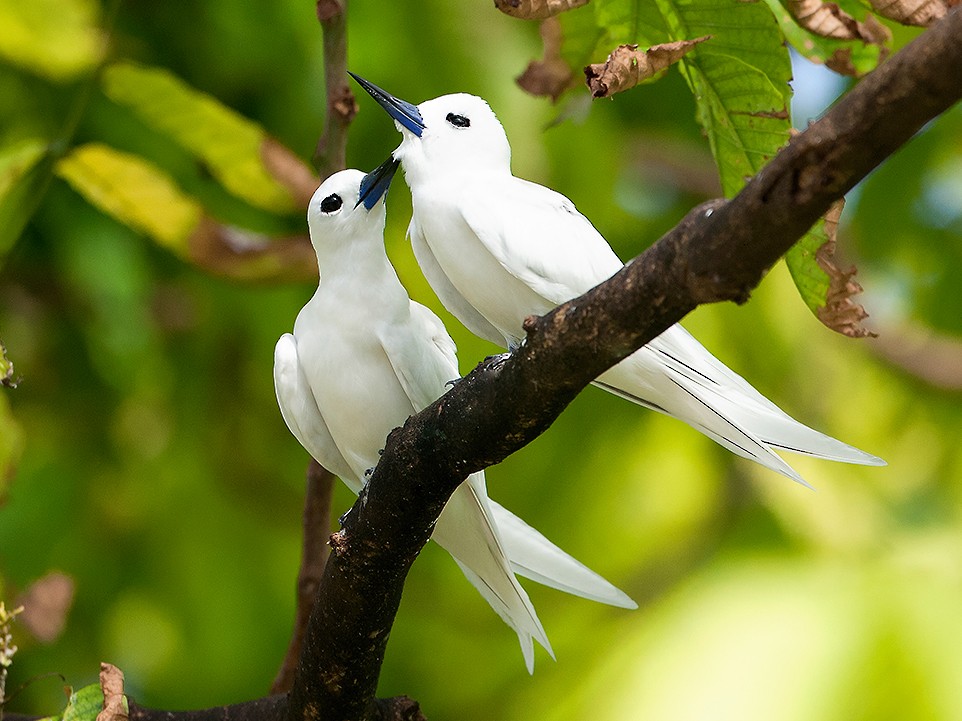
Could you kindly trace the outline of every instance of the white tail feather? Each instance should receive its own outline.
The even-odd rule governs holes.
[[[524,521],[494,501],[489,499],[490,506],[513,570],[520,575],[555,589],[604,604],[631,609],[637,608],[637,604],[621,590],[562,550]]]
[[[509,564],[501,538],[486,498],[483,472],[472,475],[455,491],[438,520],[432,538],[452,555],[468,579],[488,602],[499,616],[517,633],[529,672],[533,670],[534,661],[532,639],[540,644],[554,657],[550,644],[540,621],[526,593],[517,580]]]
[[[738,455],[745,457],[804,485],[809,486],[773,449],[786,450],[829,460],[866,465],[886,465],[883,460],[812,429],[790,417],[704,349],[687,331],[676,325],[621,363],[598,378],[596,385],[627,399],[682,420]]]

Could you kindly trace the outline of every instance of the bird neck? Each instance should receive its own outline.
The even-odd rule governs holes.
[[[395,289],[406,297],[406,294],[394,269],[383,250],[383,246],[377,249],[366,247],[364,242],[346,243],[334,248],[318,249],[317,254],[320,281],[318,286],[345,294],[357,293],[366,294],[372,288]]]

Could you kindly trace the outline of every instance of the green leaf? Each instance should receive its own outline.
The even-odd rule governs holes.
[[[860,40],[841,40],[822,37],[806,30],[798,25],[792,16],[779,0],[766,0],[787,40],[798,53],[812,62],[825,64],[842,54],[847,56],[858,77],[876,68],[882,58],[883,49],[881,45],[866,43]]]
[[[48,146],[44,141],[37,139],[29,139],[0,150],[0,256],[6,253],[13,245],[39,204],[44,188],[49,181],[53,165],[53,158],[48,152]]]
[[[297,206],[289,191],[273,177],[264,163],[262,154],[267,135],[261,127],[230,109],[211,96],[194,89],[166,70],[146,67],[130,63],[118,63],[106,68],[103,79],[105,93],[114,101],[130,107],[148,124],[171,137],[207,165],[214,176],[227,190],[255,206],[275,212],[290,212]]]
[[[165,173],[141,157],[122,152],[98,143],[91,143],[77,148],[57,163],[56,172],[91,203],[123,223],[156,239],[160,244],[181,255],[186,254],[188,239],[201,220],[203,211],[198,203],[183,193]]]
[[[596,50],[607,36],[605,24],[598,22],[596,18],[595,5],[590,4],[575,10],[563,13],[557,17],[561,24],[563,40],[561,50],[562,57],[576,74],[580,73],[582,68],[597,58],[594,57]]]
[[[603,41],[612,45],[630,43],[645,46],[712,35],[710,39],[680,61],[679,67],[695,97],[699,122],[705,130],[717,164],[725,193],[731,196],[774,155],[787,140],[790,127],[788,108],[791,73],[790,61],[777,23],[767,7],[758,3],[717,0],[612,0],[595,6],[595,19],[603,29]],[[579,37],[588,37],[583,29]]]
[[[99,18],[99,4],[91,0],[0,0],[0,55],[9,61],[56,81],[69,80],[92,69],[100,60],[106,50],[106,40],[97,25]]]
[[[611,44],[636,43],[642,46],[712,35],[711,39],[680,60],[679,67],[695,97],[697,118],[708,138],[726,196],[733,196],[788,140],[791,125],[789,113],[791,66],[778,23],[786,24],[786,13],[777,0],[770,0],[771,9],[762,3],[732,2],[725,0],[614,0],[593,5],[601,41]],[[815,262],[815,252],[827,239],[822,221],[789,252],[786,263],[807,306],[815,313],[826,304],[830,278]],[[853,52],[853,62],[877,61],[878,49]],[[590,33],[582,27],[575,36],[583,46]],[[787,22],[796,32],[807,34],[788,17]],[[835,41],[834,47],[852,45]],[[775,9],[779,20],[770,12]]]
[[[61,721],[94,721],[103,707],[104,696],[99,684],[90,684],[71,694],[66,707],[61,717]]]
[[[788,110],[790,94],[791,64],[776,22],[766,6],[757,3],[729,2],[722,0],[703,0],[685,1],[657,0],[676,40],[712,34],[712,39],[684,58],[679,64],[696,99],[698,120],[706,132],[718,166],[724,192],[729,196],[734,195],[778,150],[787,140],[791,125]]]
[[[816,253],[829,239],[825,229],[825,219],[819,219],[815,226],[792,247],[785,256],[785,261],[791,276],[806,306],[815,314],[826,305],[830,282],[829,275],[817,264]]]

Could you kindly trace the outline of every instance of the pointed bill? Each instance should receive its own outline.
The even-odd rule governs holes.
[[[410,103],[394,96],[352,72],[347,72],[378,102],[387,113],[409,131],[420,137],[425,127],[423,119],[417,107]]]
[[[378,201],[387,191],[398,168],[400,163],[391,156],[384,162],[362,178],[359,189],[359,197],[355,207],[362,204],[369,211],[375,206]]]

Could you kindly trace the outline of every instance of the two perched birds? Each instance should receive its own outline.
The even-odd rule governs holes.
[[[400,164],[414,199],[409,234],[418,264],[445,307],[474,334],[511,349],[524,338],[522,323],[529,315],[542,315],[614,275],[623,265],[604,239],[566,196],[511,175],[509,145],[501,124],[483,99],[465,94],[446,95],[415,106],[353,76],[392,117],[403,139],[391,158],[369,174],[347,169],[326,179],[309,202],[308,223],[320,270],[319,288],[297,316],[293,334],[282,335],[275,348],[274,384],[283,418],[302,447],[358,494],[390,431],[438,398],[459,375],[454,344],[435,314],[409,298],[386,256],[383,240],[386,210],[381,200]],[[599,377],[594,384],[631,401],[682,420],[735,453],[804,484],[803,479],[774,451],[781,449],[846,463],[884,465],[882,460],[818,432],[791,418],[708,352],[678,324]],[[518,635],[528,670],[533,670],[535,640],[551,653],[550,642],[515,573],[576,595],[623,608],[636,607],[629,597],[486,496],[484,473],[471,474],[444,508],[432,537],[452,555],[470,582]]]

